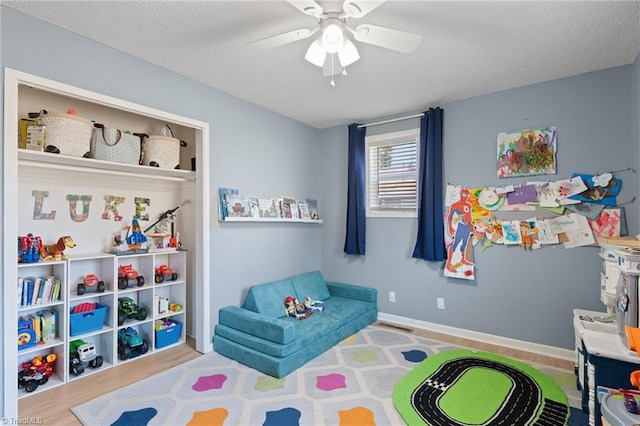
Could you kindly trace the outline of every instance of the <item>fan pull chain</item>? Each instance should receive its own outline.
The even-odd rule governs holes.
[[[333,87],[335,87],[334,74],[334,56],[335,56],[332,52],[331,57],[331,80],[330,85]]]

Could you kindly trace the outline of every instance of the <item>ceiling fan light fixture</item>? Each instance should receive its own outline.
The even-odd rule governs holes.
[[[319,67],[322,67],[325,61],[327,53],[325,49],[323,48],[322,44],[319,40],[315,40],[309,47],[306,53],[305,58],[307,61]]]
[[[322,47],[329,53],[336,53],[340,51],[344,45],[345,39],[343,31],[342,26],[335,23],[330,23],[324,27],[322,34]]]
[[[347,39],[342,49],[338,52],[338,56],[340,63],[342,67],[346,67],[352,64],[357,61],[360,57],[358,52],[355,46],[352,41]]]

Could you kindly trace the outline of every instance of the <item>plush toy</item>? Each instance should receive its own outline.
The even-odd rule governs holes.
[[[306,296],[304,304],[308,310],[313,311],[320,311],[320,312],[324,311],[324,306],[323,301],[311,299],[313,298]]]
[[[312,310],[307,308],[304,304],[299,303],[298,299],[291,296],[287,296],[284,301],[286,307],[285,312],[286,316],[290,316],[295,317],[299,319],[303,319],[307,318],[312,314]]]

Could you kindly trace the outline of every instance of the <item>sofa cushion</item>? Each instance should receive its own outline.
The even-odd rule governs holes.
[[[295,295],[295,291],[291,279],[286,279],[270,283],[252,286],[246,296],[242,308],[276,318],[285,317],[286,315],[285,311],[286,307],[284,301],[285,297]]]
[[[310,297],[315,300],[319,300],[323,301],[329,298],[330,294],[324,279],[319,271],[315,271],[295,276],[291,278],[298,300],[303,303],[306,297]]]

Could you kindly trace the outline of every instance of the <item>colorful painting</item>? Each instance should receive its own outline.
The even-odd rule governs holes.
[[[503,132],[498,135],[497,142],[497,177],[502,178],[537,175],[556,174],[556,153],[557,147],[556,134],[556,127],[544,127],[546,128],[533,129],[514,132]]]

